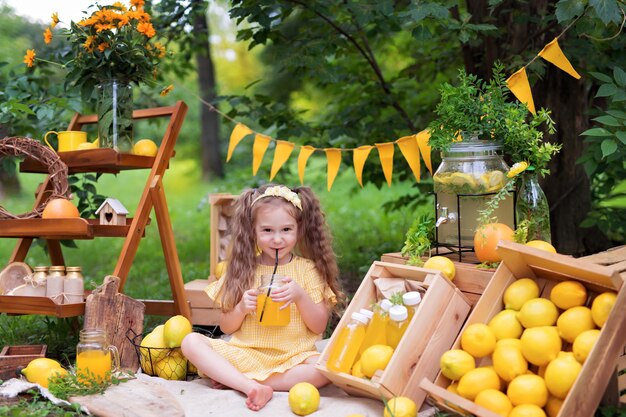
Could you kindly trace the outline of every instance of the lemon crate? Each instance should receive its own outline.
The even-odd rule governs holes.
[[[503,307],[502,298],[507,287],[517,279],[530,278],[535,280],[541,290],[541,297],[548,298],[551,290],[557,283],[567,280],[579,281],[585,286],[589,295],[588,306],[595,295],[608,291],[618,291],[616,303],[607,321],[604,325],[594,347],[587,358],[576,381],[564,401],[558,417],[588,417],[593,415],[602,397],[609,380],[615,369],[615,361],[624,343],[626,319],[626,310],[622,307],[626,302],[626,293],[623,289],[623,278],[613,269],[563,255],[550,253],[519,244],[500,241],[498,248],[502,261],[454,343],[453,349],[460,349],[460,336],[464,329],[474,323],[488,323]],[[428,402],[445,411],[464,416],[497,417],[494,413],[460,396],[445,390],[452,382],[439,373],[434,383],[428,379],[421,380],[420,385],[428,394]],[[476,360],[476,366],[486,366],[491,364],[490,356]],[[564,343],[562,350],[566,350],[570,347]]]
[[[316,367],[335,384],[351,395],[368,397],[380,400],[400,395],[411,398],[419,407],[423,402],[426,394],[418,385],[423,378],[434,380],[439,368],[438,363],[440,355],[450,348],[470,310],[470,302],[451,282],[437,271],[411,266],[376,261],[371,266],[317,362]],[[385,370],[378,370],[371,379],[359,378],[349,374],[332,372],[326,366],[330,351],[340,331],[348,322],[352,313],[357,312],[362,308],[370,308],[377,299],[375,281],[381,278],[391,278],[401,280],[417,281],[426,291],[419,306],[402,339],[393,354]]]

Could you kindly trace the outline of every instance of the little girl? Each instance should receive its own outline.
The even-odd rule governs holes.
[[[209,338],[197,333],[191,333],[183,340],[182,349],[185,356],[204,374],[215,382],[230,387],[247,395],[246,406],[257,412],[271,399],[274,391],[287,391],[296,383],[305,381],[320,387],[330,382],[313,366],[319,356],[314,344],[325,330],[330,315],[339,297],[343,297],[338,282],[338,270],[324,216],[317,198],[308,187],[298,187],[292,190],[284,186],[268,185],[243,192],[237,200],[233,224],[233,239],[226,275],[206,288],[207,295],[221,306],[220,327],[223,332],[232,335],[230,341]],[[285,326],[261,326],[256,315],[258,288],[261,283],[261,276],[273,273],[276,264],[276,276],[283,276],[284,285],[271,292],[271,299],[290,310],[290,323]]]

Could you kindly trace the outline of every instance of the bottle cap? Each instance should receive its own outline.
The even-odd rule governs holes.
[[[360,313],[356,312],[351,314],[351,319],[356,320],[364,324],[367,324],[368,322],[368,318],[364,315]]]
[[[419,292],[415,291],[410,291],[412,292],[408,292],[403,295],[403,303],[408,306],[413,306],[418,305],[421,301],[421,295]]]
[[[408,312],[406,307],[398,305],[395,305],[389,309],[389,311],[390,319],[394,321],[399,322],[406,320],[408,317]]]
[[[388,312],[393,305],[390,300],[386,299],[383,299],[379,304],[383,311]]]
[[[371,320],[373,316],[373,312],[371,310],[365,309],[360,309],[359,313],[363,314],[364,315],[369,319]]]

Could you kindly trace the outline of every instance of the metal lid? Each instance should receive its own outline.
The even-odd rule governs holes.
[[[48,272],[63,272],[65,271],[65,267],[63,266],[50,266],[48,270],[50,271]]]
[[[351,314],[351,319],[356,320],[364,324],[367,324],[368,322],[368,318],[364,315],[360,313],[356,312],[355,312]]]
[[[453,143],[447,151],[442,154],[454,157],[462,156],[459,154],[465,154],[469,156],[477,154],[496,154],[502,150],[503,146],[501,142],[486,140],[475,139],[471,140],[461,141]]]
[[[406,307],[398,305],[395,305],[389,309],[389,315],[391,320],[398,322],[406,320],[408,317],[408,311]]]
[[[48,271],[48,267],[46,266],[35,266],[34,268],[34,272],[46,272]]]
[[[406,305],[410,306],[414,306],[420,303],[421,301],[421,295],[419,292],[415,291],[410,291],[412,292],[408,292],[403,295],[403,303]]]
[[[75,266],[71,267],[66,267],[66,272],[81,272],[82,268],[78,266]]]

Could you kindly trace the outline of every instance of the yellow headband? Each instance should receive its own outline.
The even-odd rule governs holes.
[[[265,190],[263,194],[257,197],[253,200],[251,205],[254,205],[257,201],[266,197],[279,197],[284,199],[294,205],[298,209],[302,210],[301,200],[297,194],[286,187],[281,185],[282,186],[277,186],[269,187]]]

